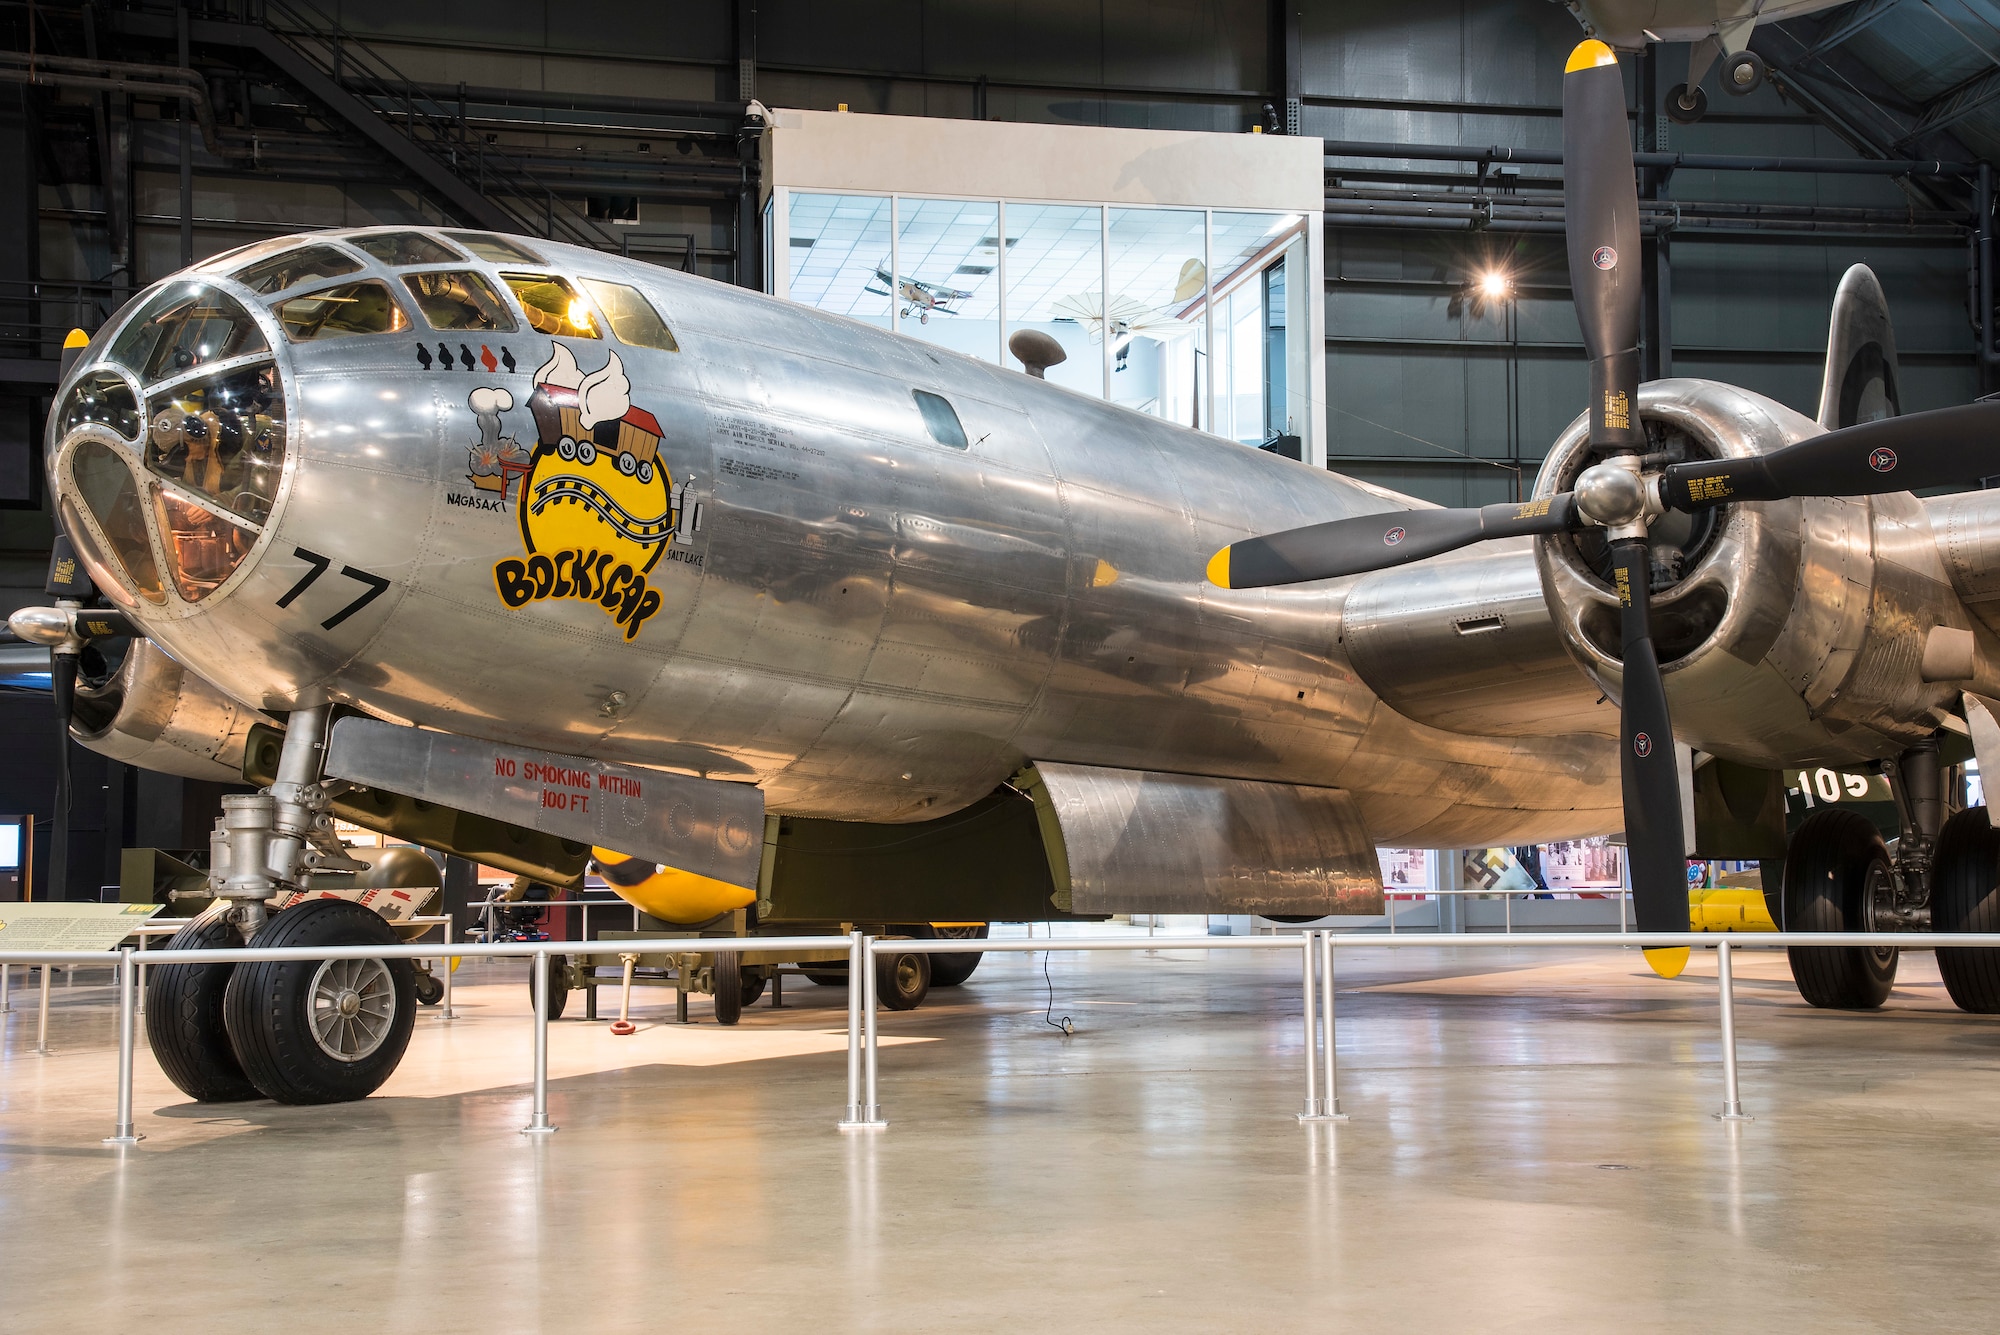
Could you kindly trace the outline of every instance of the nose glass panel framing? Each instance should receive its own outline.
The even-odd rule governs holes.
[[[63,507],[70,535],[108,572],[118,576],[151,603],[162,603],[166,600],[147,529],[137,483],[126,461],[113,449],[97,440],[85,440],[76,447],[69,464],[73,491],[93,518],[111,550],[104,551],[67,502]]]
[[[257,525],[269,518],[280,481],[286,447],[286,427],[281,390],[275,365],[265,362],[187,381],[151,398],[145,459],[148,470]]]
[[[260,328],[246,310],[234,300],[202,285],[174,283],[154,295],[111,345],[110,359],[134,372],[143,384],[151,384],[208,364],[265,350],[268,345]]]
[[[135,395],[123,377],[107,370],[83,375],[69,392],[58,417],[57,435],[64,436],[80,425],[93,424],[105,426],[127,440],[137,439],[141,420]]]

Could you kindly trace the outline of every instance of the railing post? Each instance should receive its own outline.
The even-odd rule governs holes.
[[[446,952],[441,961],[443,973],[442,984],[443,991],[442,1000],[441,1021],[449,1022],[457,1018],[453,1009],[453,957],[449,954],[454,926],[448,912],[443,927],[443,940]]]
[[[10,992],[11,988],[11,964],[0,964],[0,1014],[9,1013],[12,1009]]]
[[[868,964],[864,934],[856,929],[850,936],[848,999],[847,1098],[845,1114],[837,1126],[843,1130],[866,1129],[870,1124],[863,1098],[863,1033],[861,977]]]
[[[1322,1004],[1324,1020],[1325,1049],[1323,1063],[1324,1085],[1322,1093],[1322,1113],[1325,1120],[1348,1120],[1341,1108],[1338,1094],[1335,989],[1335,951],[1331,931],[1322,931],[1320,935]]]
[[[1743,1112],[1739,1097],[1733,1002],[1732,946],[1725,936],[1718,944],[1718,984],[1721,1024],[1721,1037],[1724,1073],[1724,1095],[1722,1111],[1715,1115],[1718,1121],[1742,1121],[1755,1120]]]
[[[48,1034],[51,993],[51,966],[45,962],[40,967],[39,1012],[38,1016],[37,1049],[39,1055],[48,1055]]]
[[[549,1123],[547,1104],[547,1023],[549,999],[548,951],[535,951],[529,956],[533,970],[534,1026],[533,1055],[534,1059],[533,1106],[530,1122],[521,1133],[533,1135],[551,1134],[558,1129]]]
[[[116,1123],[114,1134],[102,1142],[109,1145],[135,1145],[141,1137],[135,1134],[132,1114],[134,1049],[135,1045],[135,967],[131,948],[121,948],[118,970],[119,1000],[119,1070]]]
[[[865,1057],[864,1068],[864,1102],[867,1125],[872,1128],[886,1127],[886,1121],[882,1116],[878,1093],[878,1017],[877,972],[873,938],[865,938],[863,953],[864,970],[863,975]]]
[[[1302,934],[1302,977],[1305,1079],[1306,1094],[1303,1111],[1298,1114],[1300,1122],[1319,1121],[1322,1110],[1319,1095],[1319,1083],[1316,1063],[1318,1011],[1315,988],[1315,949],[1318,934],[1309,930]]]

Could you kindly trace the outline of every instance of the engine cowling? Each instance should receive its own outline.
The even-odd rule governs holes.
[[[147,769],[211,781],[241,782],[245,746],[251,725],[270,719],[228,698],[206,680],[189,671],[146,638],[134,638],[117,668],[101,682],[80,681],[70,734],[76,742],[113,759]]]
[[[1924,682],[1919,667],[1933,626],[1975,629],[1944,571],[1923,505],[1907,492],[1862,499],[1804,499],[1727,505],[1693,516],[1670,512],[1652,526],[1654,634],[1678,738],[1704,751],[1765,769],[1797,764],[1851,764],[1893,756],[1935,730],[1966,683]],[[1731,458],[1765,454],[1822,430],[1813,420],[1754,392],[1713,382],[1675,378],[1642,386],[1638,405],[1655,449],[1690,458]],[[1568,651],[1614,701],[1620,695],[1619,612],[1601,529],[1537,540],[1537,559],[1545,595]],[[1537,480],[1537,496],[1567,489],[1587,464],[1584,420],[1580,418],[1556,441]],[[1994,679],[1995,641],[1979,626],[1979,681]]]

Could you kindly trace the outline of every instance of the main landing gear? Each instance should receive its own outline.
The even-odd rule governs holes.
[[[365,959],[192,965],[154,964],[149,971],[146,1012],[149,1042],[166,1075],[188,1096],[202,1102],[241,1101],[261,1096],[292,1104],[318,1104],[361,1099],[376,1090],[396,1068],[410,1039],[417,1003],[416,973],[408,960]],[[345,899],[310,899],[274,913],[269,901],[310,884],[314,872],[366,872],[370,866],[349,856],[335,835],[319,770],[329,719],[323,706],[291,714],[274,784],[260,794],[227,797],[212,840],[211,907],[170,939],[165,950],[397,944],[395,930],[376,912]]]
[[[1871,821],[1852,809],[1828,808],[1814,812],[1792,835],[1784,868],[1780,926],[1789,931],[1928,931],[1951,933],[2000,931],[2000,838],[1983,806],[1962,810],[1944,819],[1943,770],[1934,738],[1910,750],[1882,768],[1898,810],[1900,827],[1893,854]],[[1897,971],[1898,952],[1894,947],[1792,947],[1788,951],[1795,982],[1810,1005],[1839,1009],[1875,1009],[1886,1001]],[[2000,1013],[2000,948],[1939,948],[1936,958],[1949,995],[1960,1008],[1977,1013]]]

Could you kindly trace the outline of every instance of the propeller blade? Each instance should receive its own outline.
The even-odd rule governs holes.
[[[1642,449],[1645,437],[1635,414],[1640,366],[1642,264],[1640,225],[1624,84],[1615,54],[1605,43],[1592,39],[1580,43],[1569,56],[1563,82],[1563,162],[1568,263],[1574,302],[1592,369],[1588,443],[1601,449]]]
[[[1644,539],[1626,539],[1612,543],[1614,577],[1620,597],[1622,645],[1621,752],[1622,797],[1636,925],[1640,932],[1683,932],[1690,929],[1681,794],[1667,699],[1650,629],[1649,549]],[[1668,978],[1679,973],[1688,953],[1684,948],[1646,951],[1655,970]]]
[[[1860,424],[1811,437],[1761,457],[1671,465],[1661,477],[1661,500],[1668,508],[1690,511],[1736,500],[1769,500],[1800,496],[1830,497],[1871,495],[1961,483],[2000,472],[2000,402],[1980,402]]]
[[[1237,542],[1217,552],[1208,564],[1208,580],[1225,589],[1250,589],[1352,575],[1413,562],[1489,539],[1566,531],[1578,525],[1576,502],[1569,492],[1553,496],[1470,509],[1430,509],[1379,513],[1324,523]]]

